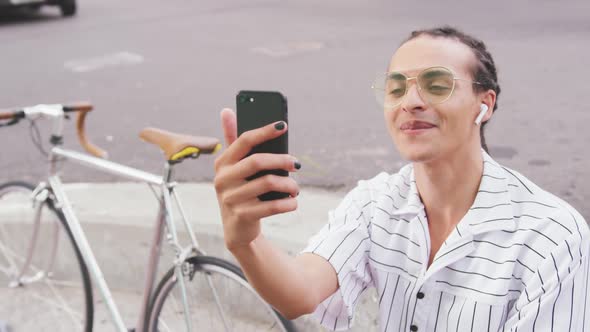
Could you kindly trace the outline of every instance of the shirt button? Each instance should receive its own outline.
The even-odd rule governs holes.
[[[417,298],[419,299],[423,299],[425,295],[423,292],[418,292],[417,294]]]
[[[410,327],[410,331],[414,332],[418,331],[418,327],[415,325],[411,325]]]

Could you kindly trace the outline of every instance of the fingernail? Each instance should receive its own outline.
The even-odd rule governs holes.
[[[296,161],[295,160],[294,165],[295,169],[299,169],[298,170],[302,167],[301,166],[300,162]]]
[[[275,124],[275,129],[279,130],[283,130],[285,127],[285,123],[282,121],[279,122]]]

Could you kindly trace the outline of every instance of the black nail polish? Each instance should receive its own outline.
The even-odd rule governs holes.
[[[275,129],[279,130],[283,130],[285,127],[285,123],[282,121],[275,124]]]
[[[295,169],[299,170],[301,168],[301,164],[297,161],[295,161],[294,164]]]

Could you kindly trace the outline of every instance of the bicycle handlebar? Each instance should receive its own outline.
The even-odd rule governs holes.
[[[82,147],[89,153],[97,157],[106,159],[108,155],[107,152],[93,144],[87,139],[85,128],[85,121],[87,113],[93,110],[93,106],[89,103],[83,102],[66,105],[39,105],[18,110],[0,110],[0,120],[11,120],[5,125],[12,125],[29,115],[33,117],[37,115],[48,115],[59,121],[63,118],[63,114],[61,115],[58,114],[60,108],[63,113],[77,112],[77,136]],[[56,112],[55,107],[59,107]]]
[[[106,151],[91,143],[87,138],[85,130],[85,121],[87,113],[92,110],[92,106],[89,104],[90,108],[85,108],[78,111],[76,125],[77,123],[77,133],[79,141],[82,147],[89,153],[97,157],[105,159],[109,156]]]
[[[92,110],[93,110],[93,105],[89,103],[83,102],[78,102],[80,103],[76,103],[69,105],[62,105],[63,111],[67,113],[70,112],[76,112],[74,111],[83,112],[88,112]]]

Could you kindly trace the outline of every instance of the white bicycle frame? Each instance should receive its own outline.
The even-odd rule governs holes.
[[[176,253],[176,258],[174,262],[175,272],[181,291],[187,330],[192,331],[185,281],[183,277],[183,264],[188,257],[193,254],[205,254],[200,248],[175,189],[176,183],[171,182],[172,168],[167,162],[165,166],[165,173],[163,177],[85,154],[55,146],[50,151],[49,159],[50,163],[48,183],[43,183],[35,191],[36,195],[47,194],[48,189],[54,194],[55,206],[63,212],[68,225],[92,276],[105,302],[117,331],[122,332],[129,331],[125,325],[86,236],[67,196],[57,170],[57,163],[65,159],[95,169],[159,187],[160,191],[159,199],[160,205],[152,242],[145,281],[142,304],[136,328],[136,332],[143,332],[146,328],[149,306],[151,299],[158,266],[164,228],[166,225],[168,242],[172,245]],[[62,138],[64,113],[60,105],[39,105],[24,110],[28,118],[43,117],[49,117],[54,120],[53,137]],[[186,230],[190,237],[190,245],[184,248],[180,246],[174,221],[172,200],[175,202]]]

